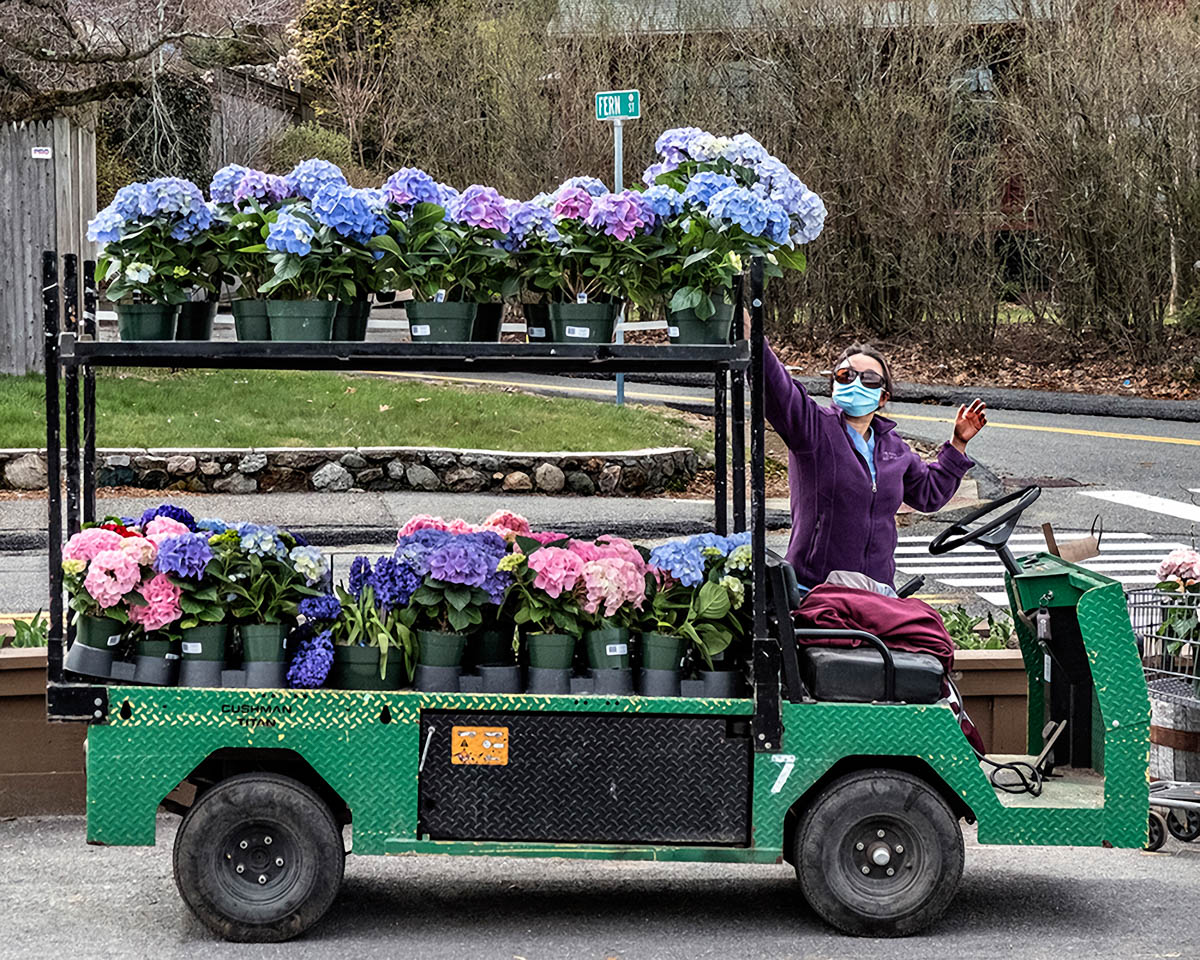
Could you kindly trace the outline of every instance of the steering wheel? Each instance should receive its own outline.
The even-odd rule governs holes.
[[[1007,569],[1012,573],[1019,573],[1020,569],[1007,546],[1008,541],[1022,513],[1040,497],[1041,488],[1034,484],[1008,495],[999,499],[985,503],[939,533],[929,544],[929,552],[934,555],[941,555],[971,543],[978,543],[996,551]],[[969,526],[1007,506],[1002,512],[974,529]]]

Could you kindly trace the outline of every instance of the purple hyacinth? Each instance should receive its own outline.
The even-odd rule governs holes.
[[[288,685],[293,688],[306,689],[315,689],[323,685],[333,664],[334,654],[331,632],[327,630],[315,635],[310,634],[302,639],[287,674]]]
[[[481,586],[495,567],[495,563],[475,544],[463,542],[465,538],[458,537],[432,552],[429,557],[430,567],[430,575],[435,579],[448,583],[470,586]]]
[[[725,175],[709,171],[703,171],[694,175],[688,183],[682,195],[685,203],[702,206],[708,204],[712,197],[726,188],[739,186],[733,178]]]
[[[352,560],[348,582],[348,590],[356,599],[360,598],[363,588],[367,584],[372,572],[370,561],[364,556],[359,556]]]
[[[235,202],[235,191],[250,168],[237,164],[228,164],[215,173],[209,185],[209,192],[210,198],[214,203],[231,204]]]
[[[309,621],[335,621],[341,614],[342,610],[341,603],[332,593],[320,596],[304,598],[298,605],[298,613]]]
[[[391,175],[384,183],[383,189],[389,201],[399,207],[408,208],[422,202],[439,203],[441,195],[436,181],[425,171],[415,168],[402,168]]]
[[[235,203],[239,205],[248,199],[269,202],[281,201],[288,196],[289,189],[284,177],[249,168],[235,188],[233,195]]]
[[[152,567],[159,573],[174,574],[181,577],[196,579],[202,577],[209,562],[214,556],[205,534],[184,534],[174,537],[165,538],[159,545]]]
[[[653,210],[637,191],[628,190],[618,194],[608,194],[595,198],[586,221],[589,226],[623,242],[640,233],[647,233],[654,229],[656,218]]]
[[[192,514],[184,508],[171,504],[162,504],[158,506],[147,509],[142,515],[137,524],[143,528],[152,520],[160,516],[169,518],[185,525],[190,529],[195,529],[196,522]]]
[[[342,183],[327,183],[319,189],[312,199],[312,211],[315,218],[322,224],[331,228],[340,236],[364,244],[373,237],[385,232],[388,225],[383,209],[386,202],[382,193],[376,190],[356,189]]]
[[[465,189],[449,210],[453,219],[470,226],[504,232],[508,230],[507,200],[493,188],[477,184],[473,184]]]
[[[317,158],[312,158],[299,162],[284,178],[290,196],[300,197],[311,200],[322,187],[329,183],[347,183],[346,179],[339,167],[327,161]]]
[[[421,579],[411,568],[392,557],[385,556],[377,560],[369,581],[374,594],[376,603],[380,609],[389,610],[406,605],[414,592],[421,586]]]

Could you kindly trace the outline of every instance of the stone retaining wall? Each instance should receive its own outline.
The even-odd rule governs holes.
[[[700,467],[695,452],[689,448],[662,448],[606,453],[531,453],[420,447],[339,448],[169,449],[101,449],[97,450],[96,486],[125,486],[152,489],[243,494],[278,491],[423,490],[461,492],[502,491],[506,493],[530,492],[617,495],[653,493],[686,485]],[[0,488],[33,490],[46,488],[45,450],[0,450]]]

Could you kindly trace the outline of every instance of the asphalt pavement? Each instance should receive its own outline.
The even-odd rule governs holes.
[[[182,905],[172,880],[170,851],[176,819],[163,816],[156,848],[86,847],[82,817],[0,821],[0,958],[206,960],[274,958],[325,960],[330,957],[431,960],[803,960],[979,960],[1012,957],[1030,960],[1193,958],[1200,955],[1200,916],[1192,907],[1200,893],[1200,849],[1171,842],[1161,853],[1083,848],[1026,848],[979,846],[968,827],[965,876],[953,906],[940,923],[923,935],[903,940],[852,939],[836,934],[811,914],[801,899],[791,867],[779,866],[433,857],[348,857],[344,888],[327,917],[302,939],[279,945],[230,945],[214,938]]]

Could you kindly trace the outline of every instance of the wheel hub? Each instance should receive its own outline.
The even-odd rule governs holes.
[[[271,899],[287,887],[294,879],[298,865],[294,846],[285,832],[275,827],[258,824],[244,824],[230,834],[221,846],[220,858],[228,884],[242,896],[255,900]]]
[[[863,825],[851,836],[851,859],[855,872],[864,878],[882,882],[899,875],[912,855],[911,844],[906,832],[898,829],[893,825],[881,825],[877,822]]]

